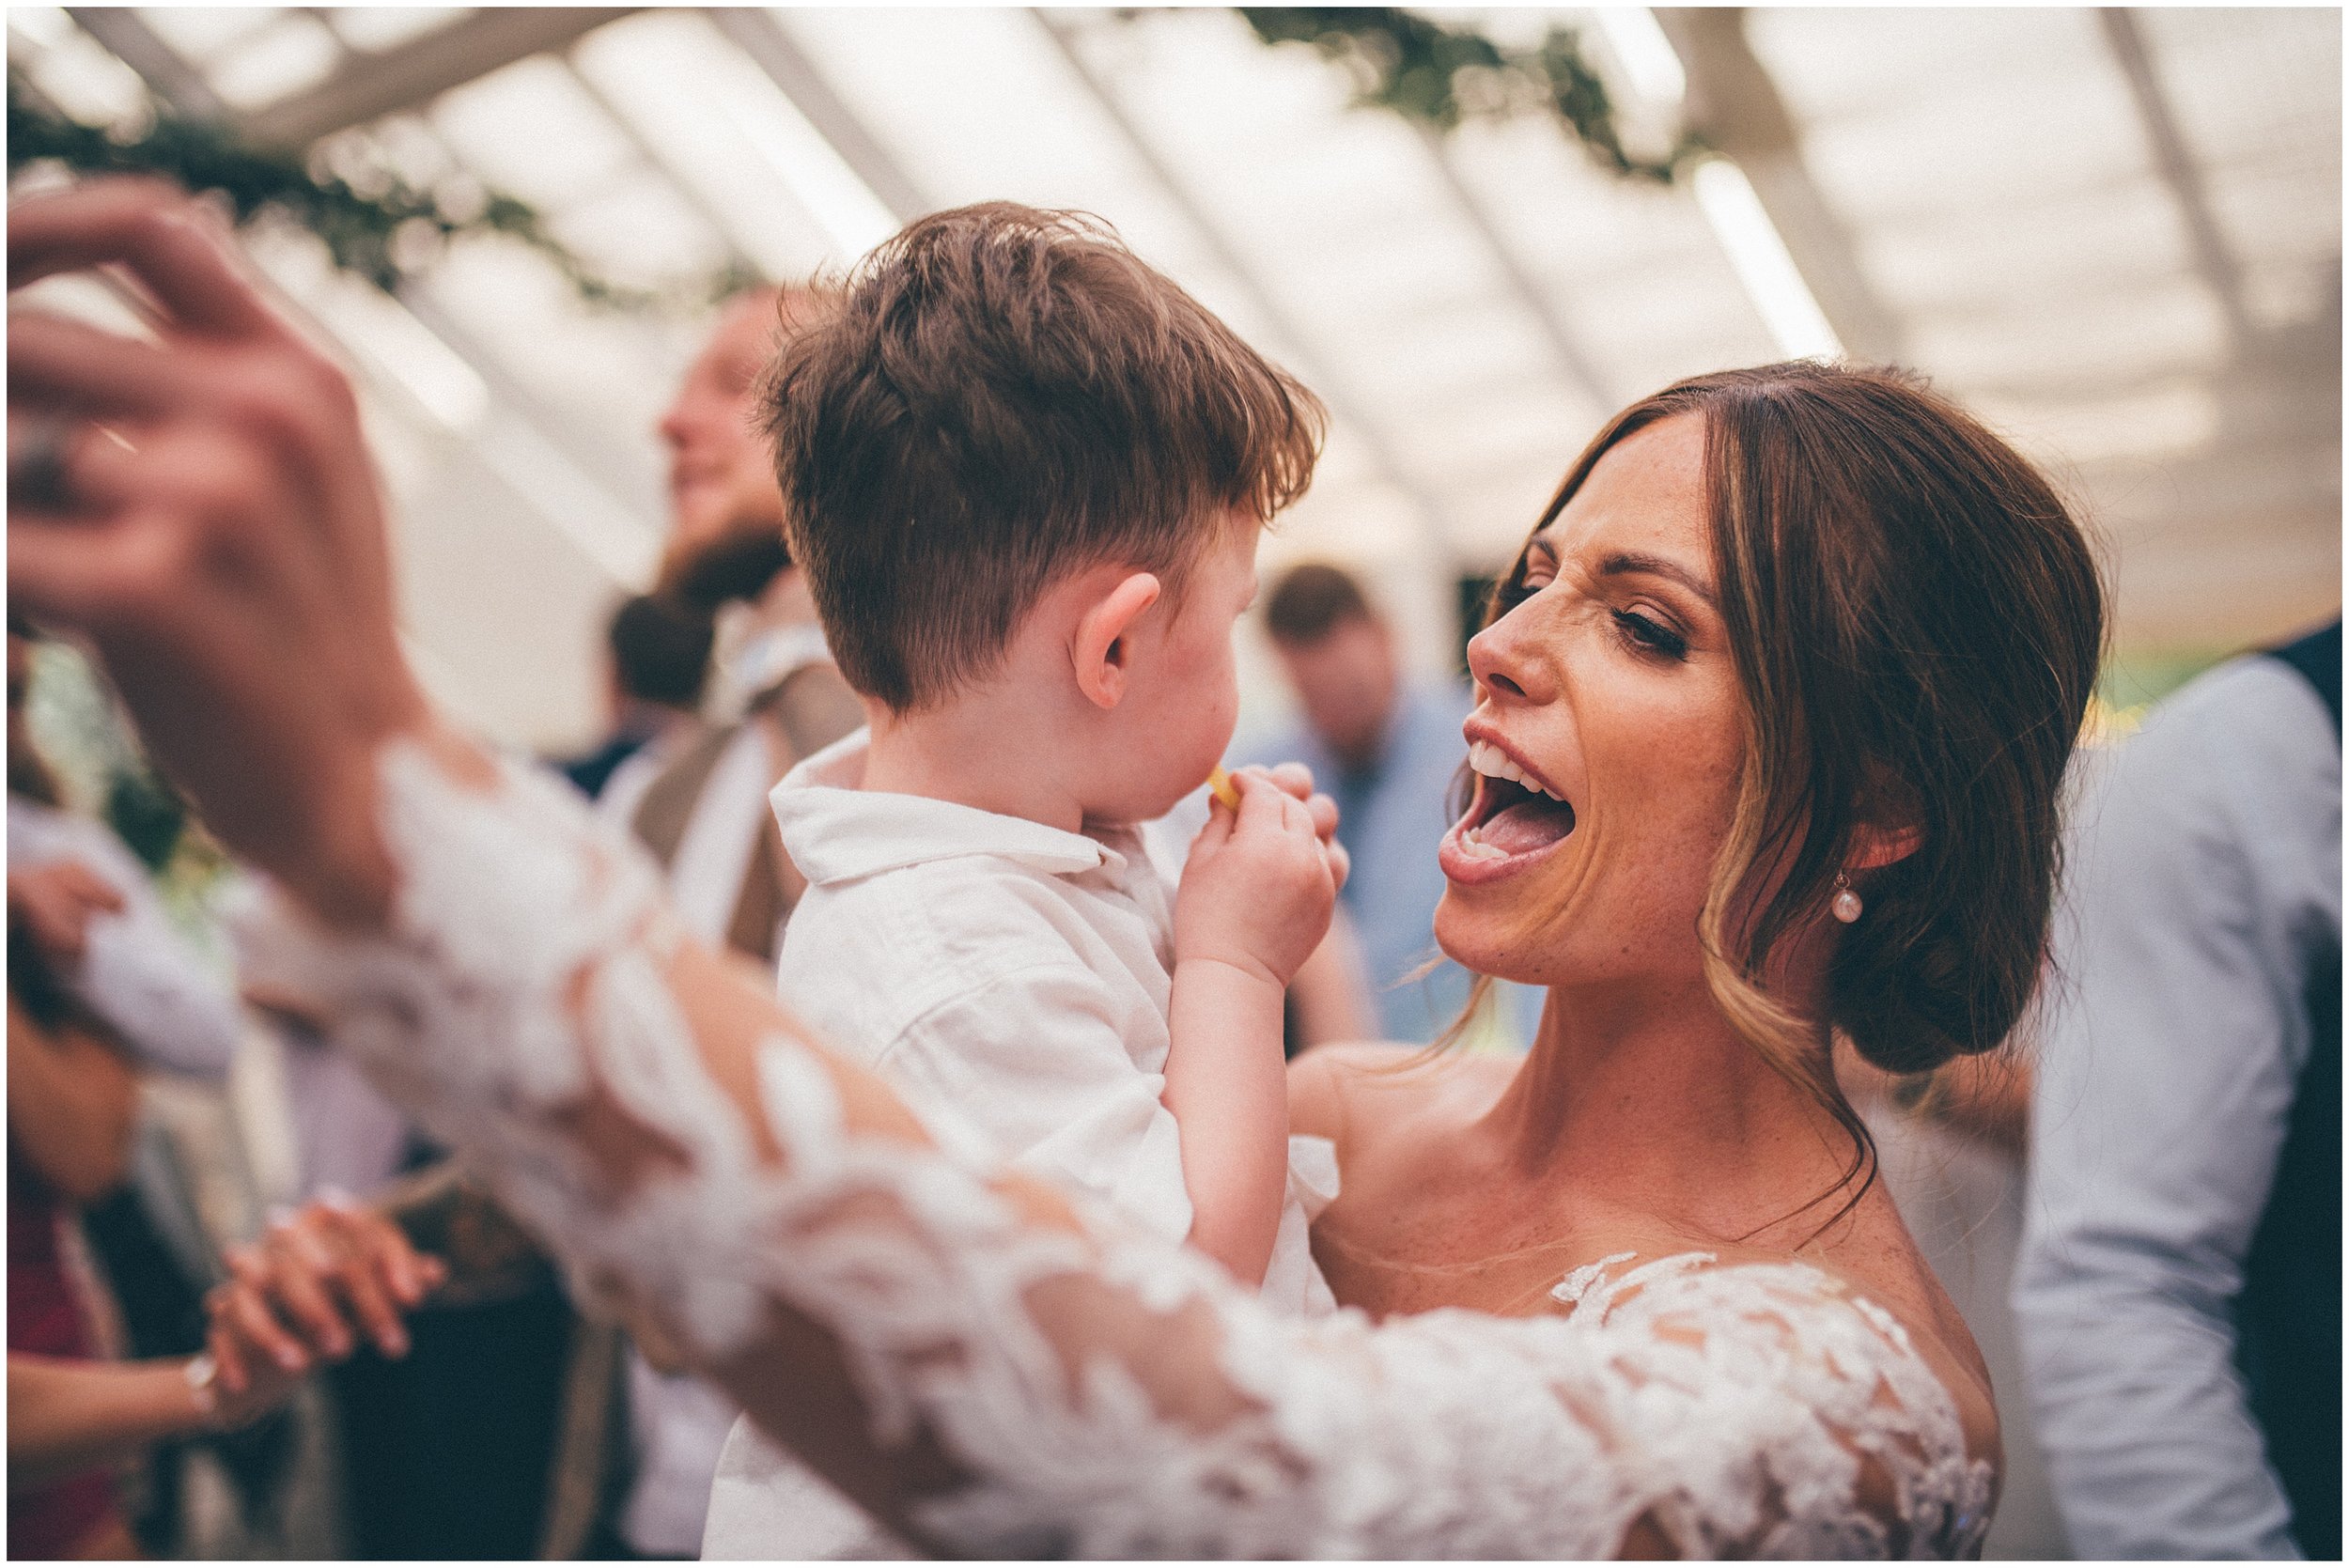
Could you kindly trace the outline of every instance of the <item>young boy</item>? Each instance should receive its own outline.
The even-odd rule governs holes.
[[[996,203],[923,218],[862,264],[829,319],[785,349],[766,396],[790,533],[840,670],[863,701],[871,727],[795,768],[771,795],[789,858],[810,883],[786,930],[777,981],[787,1006],[1000,1157],[1090,1194],[1159,1234],[1187,1239],[1283,1307],[1314,1311],[1330,1300],[1307,1250],[1305,1199],[1335,1177],[1326,1142],[1291,1176],[1282,1038],[1283,991],[1324,934],[1346,862],[1329,840],[1336,812],[1301,776],[1242,775],[1237,807],[1215,804],[1171,901],[1135,831],[1199,788],[1230,741],[1237,703],[1230,633],[1254,594],[1258,530],[1309,482],[1324,417],[1315,399],[1092,220]],[[825,1536],[823,1491],[749,1450],[739,1425],[714,1491],[705,1555],[821,1555],[877,1545]]]

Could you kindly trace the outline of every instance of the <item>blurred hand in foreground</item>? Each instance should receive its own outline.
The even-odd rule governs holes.
[[[154,318],[154,341],[135,340],[38,312],[12,308],[8,339],[9,583],[13,605],[39,621],[81,630],[94,643],[159,764],[194,799],[210,827],[327,919],[348,925],[382,918],[394,880],[374,818],[374,756],[384,738],[426,726],[428,715],[397,642],[381,505],[347,378],[266,305],[211,213],[169,185],[111,179],[15,204],[8,225],[10,290],[52,275],[108,267],[138,286]]]

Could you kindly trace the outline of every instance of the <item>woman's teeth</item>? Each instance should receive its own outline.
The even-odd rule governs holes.
[[[1462,852],[1474,859],[1485,860],[1504,860],[1510,858],[1508,852],[1484,840],[1481,835],[1481,828],[1469,828],[1460,834],[1457,842]]]
[[[1549,799],[1563,802],[1564,798],[1532,779],[1500,747],[1488,742],[1471,740],[1468,749],[1470,768],[1481,775],[1503,779],[1533,792],[1548,795]]]

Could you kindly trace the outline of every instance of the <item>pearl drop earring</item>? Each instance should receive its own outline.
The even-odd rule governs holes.
[[[1851,888],[1846,875],[1839,871],[1834,883],[1835,891],[1830,901],[1830,911],[1840,923],[1848,924],[1858,922],[1863,910],[1862,901],[1857,893]]]

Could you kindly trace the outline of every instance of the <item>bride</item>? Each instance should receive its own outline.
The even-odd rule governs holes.
[[[339,1042],[443,1139],[470,1152],[562,1252],[582,1291],[660,1323],[760,1424],[904,1538],[938,1551],[997,1556],[1958,1556],[1977,1551],[1998,1487],[1998,1421],[1979,1357],[1891,1208],[1828,1063],[1835,1032],[1883,1067],[1915,1072],[1998,1044],[2030,1000],[2046,944],[2060,784],[2095,671],[2102,606],[2083,539],[2044,481],[1952,407],[1894,375],[1791,365],[1691,380],[1620,414],[1571,470],[1470,649],[1481,702],[1467,729],[1475,786],[1444,846],[1443,948],[1481,972],[1550,987],[1539,1041],[1523,1063],[1319,1052],[1295,1068],[1295,1126],[1337,1141],[1344,1184],[1314,1243],[1346,1312],[1312,1322],[1277,1319],[1200,1261],[1131,1236],[1036,1182],[957,1164],[881,1083],[832,1056],[757,987],[678,933],[643,861],[549,786],[454,733],[418,695],[395,635],[381,515],[350,389],[249,288],[209,217],[162,187],[101,181],[11,211],[10,283],[115,262],[143,281],[167,319],[154,343],[27,314],[9,334],[10,588],[21,609],[91,637],[161,762],[286,895],[249,961],[317,999]]]

